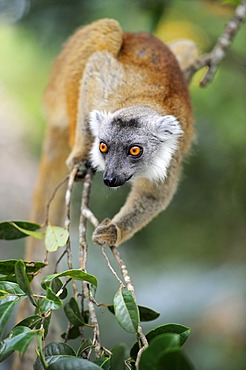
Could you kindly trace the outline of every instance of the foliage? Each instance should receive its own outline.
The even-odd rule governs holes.
[[[4,333],[7,324],[11,318],[15,308],[21,300],[28,299],[33,307],[34,313],[17,324],[12,329],[0,342],[0,362],[4,362],[15,350],[23,355],[32,341],[36,339],[37,343],[37,359],[34,365],[34,370],[48,369],[52,370],[89,369],[110,369],[115,370],[134,369],[145,370],[149,369],[158,370],[164,369],[187,370],[192,370],[193,366],[183,352],[181,348],[190,334],[190,328],[177,324],[165,324],[150,331],[146,336],[149,346],[143,347],[139,333],[140,321],[150,321],[155,319],[160,315],[152,309],[137,305],[132,292],[121,285],[113,297],[113,304],[101,304],[114,314],[116,319],[122,328],[129,333],[133,334],[137,337],[137,341],[129,351],[125,344],[118,344],[111,350],[103,349],[96,358],[90,355],[95,348],[92,337],[93,326],[89,318],[88,312],[82,308],[77,296],[69,295],[66,287],[69,282],[75,280],[85,281],[91,286],[90,293],[92,295],[92,288],[97,286],[97,278],[80,269],[71,269],[45,276],[42,280],[41,287],[45,290],[42,295],[34,293],[29,282],[34,279],[38,272],[46,267],[46,263],[20,260],[6,260],[0,262],[0,272],[2,276],[0,282],[0,333]],[[58,229],[50,225],[46,228],[46,232],[39,233],[40,225],[20,221],[18,222],[1,222],[0,227],[0,237],[5,240],[21,238],[25,235],[40,238],[40,234],[46,241],[46,251],[55,250],[62,245],[58,240],[55,247],[50,248],[50,243],[54,246],[54,242],[57,238],[49,231]],[[68,321],[68,331],[62,335],[64,341],[51,342],[44,346],[44,340],[48,332],[52,312],[62,308]],[[66,342],[81,335],[82,344],[77,349],[70,347]],[[83,329],[86,326],[91,330],[87,339],[84,335]],[[59,234],[69,233],[59,227]],[[67,240],[68,236],[63,241],[64,245]],[[144,350],[140,358],[140,352]]]
[[[187,265],[199,269],[199,260],[204,265],[217,262],[226,264],[226,271],[232,273],[241,269],[241,264],[245,259],[245,243],[246,177],[241,175],[245,169],[245,109],[244,105],[245,87],[245,26],[232,47],[211,88],[204,90],[198,90],[195,78],[192,88],[197,123],[196,128],[199,145],[195,147],[186,167],[184,178],[174,201],[168,211],[156,219],[148,228],[139,233],[131,243],[136,245],[134,249],[128,248],[135,271],[142,270],[143,264],[148,263],[149,270],[171,266],[176,275],[180,269],[176,264],[180,262],[185,271]],[[41,96],[54,52],[75,27],[101,17],[113,17],[119,20],[125,30],[149,30],[152,20],[147,11],[135,8],[137,3],[151,6],[159,1],[104,0],[104,2],[83,0],[61,1],[48,1],[30,0],[31,5],[22,22],[8,29],[1,29],[1,51],[2,63],[1,78],[12,97],[16,96],[25,110],[33,115],[32,131],[28,128],[24,143],[30,146],[30,140],[35,137],[33,149],[40,148],[41,128],[42,120],[40,110]],[[167,41],[180,37],[189,37],[197,41],[202,50],[209,49],[219,35],[230,12],[222,12],[218,4],[238,4],[241,0],[189,1],[168,1],[172,6],[167,12],[159,13],[161,18],[156,31],[157,36]],[[192,356],[198,360],[202,369],[244,369],[245,355],[244,346],[238,343],[238,329],[236,335],[221,335],[218,341],[216,326],[209,326],[209,334],[204,330],[199,333],[199,341],[193,341]],[[119,190],[113,202],[110,194],[101,188],[101,183],[95,181],[95,192],[94,199],[100,218],[112,213],[122,203]],[[5,267],[3,279],[16,284],[15,267],[16,260],[8,260],[0,264]],[[37,271],[46,266],[43,262],[24,261],[29,282],[35,277]],[[199,311],[196,305],[191,304],[192,310],[189,315],[203,316],[205,308],[201,302]],[[63,284],[62,279],[56,278],[51,283],[51,290],[57,293]],[[68,332],[70,338],[80,335],[80,328],[72,325]],[[26,320],[32,327],[41,316],[34,315]],[[145,252],[149,246],[154,240],[156,253]],[[92,347],[86,340],[82,345],[82,350]],[[5,321],[5,316],[1,315],[6,306],[1,306],[0,320]],[[205,294],[207,306],[214,297],[211,293],[209,299]],[[195,320],[200,327],[204,327],[204,320]],[[107,358],[101,360],[105,368],[109,362]],[[17,305],[14,301],[9,307],[10,312]],[[10,2],[6,0],[7,4],[18,4],[18,0]],[[68,293],[65,286],[60,297]],[[222,277],[223,284],[229,286],[227,280]],[[162,25],[166,26],[162,35],[160,31]],[[229,329],[224,324],[224,330],[229,334]],[[171,36],[166,25],[171,26]],[[243,292],[244,276],[241,282]],[[113,310],[113,305],[109,305],[108,309]],[[236,315],[239,323],[241,315]],[[68,297],[68,302],[62,305],[71,304]],[[9,208],[2,205],[2,210]],[[141,322],[141,306],[139,308]],[[123,354],[125,349],[120,347]],[[160,0],[163,4],[168,2]],[[233,262],[233,268],[229,268]]]

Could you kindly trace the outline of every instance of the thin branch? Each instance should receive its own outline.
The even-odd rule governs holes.
[[[67,327],[64,338],[64,342],[67,343],[67,342],[69,338],[68,339],[69,335],[69,332],[72,327],[72,324],[69,322],[68,321]]]
[[[99,224],[99,222],[90,209],[86,207],[81,210],[83,216],[88,220],[89,220],[92,225],[96,228]]]
[[[213,80],[215,74],[217,70],[218,65],[222,62],[226,55],[226,53],[232,42],[239,30],[246,17],[246,0],[243,0],[241,4],[236,7],[234,15],[232,19],[226,24],[224,33],[219,37],[213,49],[208,53],[204,55],[184,72],[187,81],[189,81],[195,73],[199,70],[204,67],[209,67],[204,77],[200,83],[200,86],[204,87]]]
[[[116,261],[119,266],[123,277],[126,284],[128,290],[132,292],[135,299],[136,299],[133,285],[128,271],[126,265],[121,256],[118,248],[114,246],[113,246],[111,247],[110,248],[112,253]]]
[[[56,294],[57,297],[59,297],[63,292],[65,288],[72,279],[73,278],[70,278],[65,281],[65,282]]]
[[[89,208],[84,207],[81,211],[82,215],[91,222],[92,225],[96,228],[99,224],[99,222],[95,216]],[[107,255],[105,251],[104,247],[102,247],[101,250],[104,257],[106,261],[108,266],[112,273],[116,278],[123,287],[124,285],[122,281],[118,276],[114,269],[113,268]]]
[[[67,264],[69,269],[73,269],[72,258],[71,244],[70,229],[71,220],[70,215],[71,199],[73,186],[78,169],[79,168],[75,166],[70,173],[69,176],[66,192],[65,197],[65,204],[66,208],[65,219],[65,229],[68,231],[69,235],[66,245],[67,260]],[[72,286],[74,293],[76,300],[78,296],[78,292],[76,284],[74,280],[72,282]]]
[[[84,210],[88,210],[92,179],[92,170],[88,167],[87,173],[84,179],[84,183],[82,195],[81,207],[81,211],[79,231],[79,236],[80,254],[79,258],[80,262],[80,268],[86,271],[88,246],[86,239],[86,233],[87,219],[83,211]],[[97,318],[93,301],[91,298],[91,293],[87,282],[83,281],[82,284],[83,290],[83,294],[86,299],[90,317],[91,323],[94,329],[93,330],[94,333],[93,338],[93,343],[95,350],[95,354],[96,358],[100,358],[101,354],[100,333],[99,326]],[[90,356],[90,353],[87,355]]]
[[[67,253],[67,250],[64,250],[63,252],[56,262],[55,266],[54,273],[57,273],[59,263],[60,263],[63,258]]]
[[[104,247],[101,248],[102,252],[103,255],[106,260],[108,266],[112,273],[118,281],[119,282],[121,286],[125,287],[122,281],[118,276],[114,269],[113,268],[107,255],[105,251]]]
[[[86,175],[84,179],[84,183],[82,195],[81,208],[80,221],[79,226],[79,230],[80,252],[79,258],[80,264],[80,268],[86,271],[87,257],[88,245],[87,247],[86,235],[87,219],[84,214],[83,210],[88,208],[91,187],[92,177],[89,168]]]
[[[53,192],[53,193],[50,198],[47,204],[46,209],[46,216],[45,225],[48,225],[49,221],[49,212],[51,204],[56,195],[57,192],[62,185],[68,180],[69,176],[66,176],[56,187]]]

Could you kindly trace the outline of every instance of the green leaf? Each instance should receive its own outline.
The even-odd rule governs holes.
[[[64,310],[66,315],[70,323],[75,326],[81,326],[85,324],[82,316],[77,302],[73,296],[66,305],[65,303]]]
[[[150,369],[157,370],[157,366],[160,358],[166,353],[171,350],[180,348],[180,344],[179,335],[175,334],[163,334],[154,338],[151,342],[149,346],[142,354],[139,365],[139,370],[148,370]],[[168,368],[173,369],[172,365],[171,366],[166,368],[170,369]]]
[[[54,362],[58,361],[63,358],[67,356],[75,356],[75,352],[74,351],[70,346],[65,343],[59,342],[51,342],[45,347],[43,353],[44,351],[45,360],[47,364],[51,364]],[[42,361],[38,358],[37,358],[34,364],[34,370],[43,370]]]
[[[67,270],[60,273],[49,275],[45,276],[42,281],[41,284],[44,289],[46,289],[46,287],[50,285],[51,281],[55,278],[59,277],[63,277],[70,278],[76,280],[83,280],[88,282],[94,285],[95,286],[97,286],[97,280],[94,276],[87,273],[79,269],[70,269],[72,270]]]
[[[27,236],[26,231],[34,231],[42,227],[38,224],[24,221],[10,221],[8,222],[1,222],[0,225],[0,239],[11,240],[22,238]],[[25,233],[22,231],[19,229],[24,229]]]
[[[1,276],[0,279],[0,281],[5,281],[17,283],[17,280],[15,275],[6,275],[8,276],[4,275],[6,276]],[[34,276],[34,274],[27,274],[28,281],[31,282],[33,280]]]
[[[62,355],[57,355],[55,356],[50,356],[45,358],[45,362],[49,365],[51,365],[53,363],[60,361],[60,360],[65,358],[69,358],[72,356]],[[44,370],[44,366],[42,364],[40,359],[38,357],[35,363],[34,362],[33,369],[36,370]]]
[[[76,356],[76,354],[72,347],[65,343],[61,342],[51,342],[45,347],[44,352],[45,358],[46,356],[63,355]]]
[[[43,239],[45,237],[45,233],[43,232],[38,232],[29,230],[24,228],[17,225],[16,223],[12,222],[12,225],[21,232],[27,236],[31,236],[37,239]]]
[[[61,335],[61,336],[64,340],[65,338],[68,339],[75,339],[79,337],[80,336],[80,332],[79,327],[75,326],[73,326],[69,328],[68,333],[66,332]]]
[[[161,314],[149,308],[142,306],[138,305],[139,313],[140,317],[140,321],[143,322],[151,321],[157,319],[160,315]],[[114,310],[114,306],[112,305],[108,305],[107,307],[110,312],[114,314],[115,314]]]
[[[184,344],[188,337],[190,333],[191,329],[182,325],[178,324],[170,323],[171,324],[166,324],[158,327],[149,332],[146,336],[147,339],[149,343],[156,337],[159,335],[167,333],[179,334],[180,344],[181,347]],[[131,358],[136,359],[138,351],[139,351],[139,345],[137,341],[133,346],[130,352]]]
[[[168,333],[170,333],[179,334],[180,340],[180,346],[182,346],[186,341],[191,331],[191,329],[182,325],[173,323],[169,323],[171,324],[167,324],[158,327],[149,332],[146,336],[149,342],[155,337],[161,334]]]
[[[80,346],[77,352],[77,357],[81,357],[82,353],[84,352],[93,346],[92,340],[89,338],[85,340],[84,340],[82,344]]]
[[[52,312],[50,312],[50,315],[46,316],[43,322],[44,334],[44,338],[46,338],[46,336],[47,336],[50,323],[51,322]]]
[[[142,306],[138,306],[139,310],[140,317],[140,321],[145,322],[152,321],[156,319],[160,316],[160,313],[157,312],[147,307]]]
[[[90,319],[90,315],[89,310],[85,310],[83,313],[84,322],[87,324],[89,323]]]
[[[93,362],[98,365],[99,365],[101,369],[108,370],[112,369],[111,368],[110,363],[110,358],[108,357],[103,356],[99,359],[97,359]]]
[[[187,357],[181,350],[177,349],[173,349],[166,353],[164,353],[158,362],[157,370],[169,369],[176,370],[195,370],[194,366],[193,365]],[[142,370],[141,368],[140,366],[140,370]]]
[[[50,310],[55,310],[59,309],[62,304],[61,300],[56,295],[52,290],[48,287],[46,291],[46,297],[40,299],[38,305],[41,310],[42,313],[48,312]]]
[[[1,362],[5,359],[11,354],[13,350],[17,350],[22,356],[26,350],[32,339],[38,335],[41,335],[41,332],[38,330],[32,330],[27,327],[23,326],[17,326],[10,332],[7,338],[3,340],[0,344],[0,362]]]
[[[52,252],[56,251],[59,247],[61,247],[65,245],[68,239],[69,235],[68,231],[61,227],[48,225],[46,230],[45,239],[45,244],[47,251]]]
[[[125,289],[120,288],[114,297],[114,309],[116,318],[122,328],[128,332],[135,334],[138,330],[139,318],[139,312],[134,298],[131,292]]]
[[[35,306],[37,306],[37,304],[33,296],[32,290],[31,290],[28,278],[26,274],[26,267],[23,261],[22,260],[18,260],[15,265],[15,273],[17,282],[22,290],[25,292],[29,299],[31,303]]]
[[[9,259],[11,260],[1,260],[0,263],[0,274],[5,275],[11,275],[15,274],[15,265],[18,260],[14,259]],[[26,273],[35,273],[37,272],[44,267],[48,265],[47,264],[43,262],[23,261],[26,267]]]
[[[4,297],[5,298],[0,297],[0,305],[2,301],[3,298],[5,301],[14,300],[19,296],[17,295],[23,295],[25,294],[23,290],[21,290],[18,284],[13,282],[4,281],[0,281],[0,291]],[[8,296],[9,293],[12,296]]]
[[[0,284],[0,339],[4,333],[4,330],[10,318],[14,311],[15,306],[17,302],[25,297],[25,293],[21,290],[18,284],[11,282],[1,281]],[[19,296],[20,294],[24,296],[20,297]]]
[[[63,285],[62,281],[58,278],[56,278],[52,280],[51,284],[51,288],[53,292],[57,294],[59,292]],[[67,296],[67,291],[66,287],[64,287],[62,292],[63,293],[59,294],[59,298],[61,299],[65,299]]]
[[[17,299],[11,301],[7,301],[1,304],[0,305],[0,338],[1,338],[4,332],[4,330],[12,314],[13,314],[16,303],[19,301],[19,298],[15,298]]]
[[[112,356],[110,360],[111,368],[115,370],[125,370],[125,361],[129,356],[129,351],[125,344],[117,344],[112,350]]]
[[[15,306],[17,302],[25,297],[25,293],[21,290],[18,284],[11,282],[1,281],[0,284],[0,339],[4,333],[4,330],[10,318],[14,311]],[[18,297],[19,294],[23,295],[23,297]]]
[[[16,326],[25,326],[30,328],[31,329],[35,328],[38,324],[39,325],[42,319],[42,317],[38,315],[32,315],[34,316],[30,316],[19,322]]]
[[[16,277],[13,275],[6,275],[8,276],[4,275],[6,276],[0,276],[0,281],[2,281],[15,282],[16,284]]]
[[[101,367],[87,360],[74,357],[65,357],[67,358],[63,358],[48,366],[47,370],[101,370]]]

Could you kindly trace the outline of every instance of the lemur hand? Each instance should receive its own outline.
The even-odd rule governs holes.
[[[92,236],[93,242],[99,245],[100,246],[113,246],[119,243],[120,239],[120,230],[118,226],[112,223],[110,219],[106,218],[95,230]]]

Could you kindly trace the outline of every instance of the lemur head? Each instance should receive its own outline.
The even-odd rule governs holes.
[[[92,166],[95,168],[104,172],[103,176],[104,182],[107,186],[113,187],[117,187],[122,185],[129,180],[133,180],[139,177],[144,177],[156,182],[164,179],[173,154],[177,148],[178,144],[178,139],[183,132],[179,123],[175,117],[171,115],[162,116],[149,107],[143,106],[132,106],[115,111],[114,113],[106,113],[95,110],[90,113],[90,126],[91,132],[95,139],[90,152]]]

